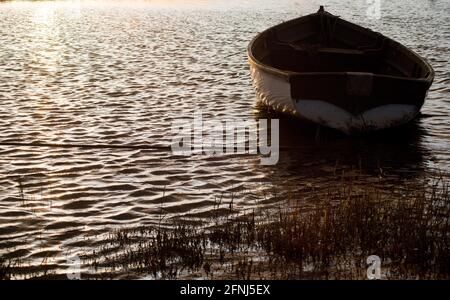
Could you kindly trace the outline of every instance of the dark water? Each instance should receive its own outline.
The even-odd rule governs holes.
[[[57,267],[56,272],[65,272],[67,253],[83,253],[101,244],[102,236],[117,227],[158,223],[162,211],[168,216],[205,218],[210,215],[215,198],[245,190],[252,190],[252,195],[233,196],[235,208],[244,210],[254,208],[256,200],[263,207],[279,203],[280,197],[266,196],[266,191],[276,190],[298,195],[298,200],[307,202],[312,191],[328,187],[338,171],[357,169],[370,181],[377,177],[381,169],[393,179],[388,185],[396,185],[396,180],[415,179],[438,170],[450,170],[450,124],[448,115],[450,107],[450,2],[446,0],[402,1],[382,1],[380,21],[366,18],[366,1],[252,1],[102,1],[0,2],[0,142],[24,142],[170,145],[170,121],[202,109],[204,119],[255,118],[266,114],[255,107],[255,96],[251,86],[245,50],[250,39],[257,33],[284,20],[313,12],[322,4],[332,13],[383,33],[410,47],[428,59],[436,71],[436,77],[423,110],[424,116],[405,128],[364,138],[349,138],[324,129],[317,133],[315,126],[301,126],[296,120],[281,118],[281,145],[294,147],[281,152],[279,164],[261,167],[258,156],[174,157],[166,150],[51,148],[15,147],[0,145],[0,256],[22,259],[32,265],[48,264]]]

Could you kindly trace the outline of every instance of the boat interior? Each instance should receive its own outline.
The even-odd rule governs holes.
[[[408,49],[378,33],[351,23],[325,12],[320,12],[284,23],[267,31],[254,41],[251,51],[254,57],[264,64],[283,71],[298,72],[361,72],[387,75],[410,78],[426,78],[430,73],[430,69],[426,63]]]

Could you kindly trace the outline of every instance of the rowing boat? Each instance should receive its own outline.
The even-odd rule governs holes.
[[[248,55],[253,85],[256,91],[258,100],[277,111],[287,113],[308,121],[336,129],[348,134],[352,134],[388,128],[404,124],[414,119],[421,109],[428,90],[434,80],[434,71],[429,63],[413,51],[393,40],[379,33],[344,20],[324,10],[322,5],[318,12],[285,22],[261,32],[248,45]]]

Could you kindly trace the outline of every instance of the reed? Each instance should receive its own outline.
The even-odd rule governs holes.
[[[366,258],[371,255],[378,255],[382,260],[382,273],[384,278],[399,279],[409,278],[441,279],[450,277],[450,229],[449,225],[450,201],[447,182],[440,176],[434,183],[404,187],[394,191],[385,191],[374,187],[356,188],[351,180],[344,182],[341,188],[317,196],[315,208],[307,208],[297,205],[297,199],[287,199],[283,206],[262,212],[253,211],[242,215],[236,214],[229,202],[227,211],[220,211],[220,200],[214,206],[215,214],[207,225],[194,225],[172,220],[166,227],[122,229],[109,236],[107,247],[96,254],[110,253],[96,265],[103,267],[105,273],[113,274],[112,269],[137,274],[151,274],[151,278],[189,278],[194,277],[211,278],[252,279],[300,279],[307,278],[366,279]],[[117,255],[116,249],[125,249]]]
[[[317,191],[309,202],[314,204],[305,206],[302,195],[279,195],[283,200],[279,205],[270,209],[261,207],[244,213],[239,212],[234,205],[234,195],[228,203],[222,196],[215,201],[212,217],[202,223],[163,217],[156,225],[113,230],[100,242],[101,246],[83,256],[83,278],[138,278],[146,276],[159,279],[192,278],[231,279],[365,279],[367,267],[366,260],[369,255],[378,255],[381,259],[382,278],[395,279],[450,279],[450,204],[449,183],[442,174],[422,181],[416,180],[386,189],[384,183],[357,185],[351,176],[339,178],[339,188],[331,188],[322,193]],[[5,280],[26,267],[4,261],[0,262],[0,277]],[[30,277],[45,278],[59,277],[43,271]]]
[[[0,258],[0,280],[7,280],[11,278],[12,273],[11,266],[11,262],[1,257]]]

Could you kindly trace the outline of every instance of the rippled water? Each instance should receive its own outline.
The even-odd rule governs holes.
[[[39,265],[44,259],[59,272],[65,271],[65,253],[78,253],[99,245],[102,235],[121,225],[157,224],[162,211],[169,217],[209,217],[215,197],[234,198],[236,208],[253,209],[256,199],[261,207],[277,204],[281,197],[267,196],[265,192],[275,189],[296,194],[304,203],[315,189],[327,188],[337,170],[361,169],[368,179],[381,169],[393,178],[391,185],[406,178],[414,179],[435,169],[448,171],[450,167],[450,124],[448,115],[450,106],[450,14],[450,2],[446,0],[426,1],[383,1],[381,20],[371,20],[366,17],[366,1],[287,1],[221,1],[105,1],[1,2],[0,7],[0,256],[25,259],[32,265]],[[259,32],[282,21],[315,11],[323,2],[330,12],[383,33],[410,47],[428,59],[437,73],[420,119],[405,128],[362,138],[348,138],[323,129],[319,132],[292,119],[281,118],[281,145],[293,147],[281,152],[279,164],[272,166],[261,166],[258,156],[175,157],[165,150],[12,147],[1,144],[7,142],[29,142],[109,144],[170,145],[170,121],[202,109],[204,119],[255,118],[266,114],[255,107],[255,95],[251,86],[245,50],[250,39]],[[245,189],[252,191],[251,195],[229,196]]]

